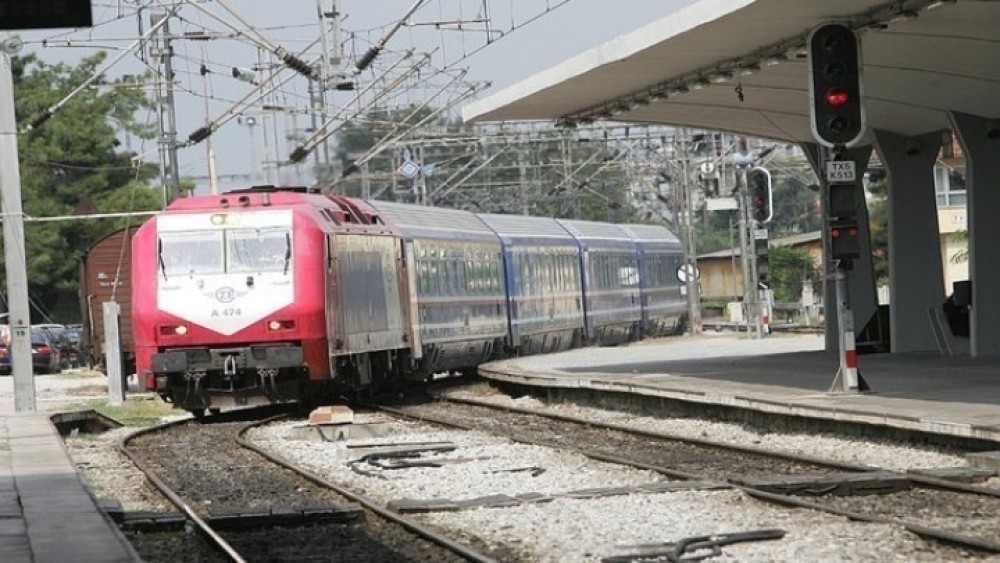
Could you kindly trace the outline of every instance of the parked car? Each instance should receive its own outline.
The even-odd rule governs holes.
[[[58,367],[58,371],[71,367],[72,360],[76,355],[74,347],[68,335],[68,331],[63,324],[36,324],[34,326],[42,329],[49,333],[54,355],[56,356],[56,364]]]
[[[57,373],[60,369],[58,352],[49,332],[41,327],[33,326],[31,330],[31,344],[33,372],[39,374]],[[0,373],[9,375],[12,371],[12,365],[10,351],[10,334],[9,325],[0,325]]]

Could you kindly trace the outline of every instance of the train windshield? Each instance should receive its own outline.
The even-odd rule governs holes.
[[[224,272],[223,251],[223,233],[219,231],[195,231],[193,232],[177,232],[161,233],[159,240],[159,265],[164,278],[172,275],[205,274],[215,274]]]
[[[163,276],[199,274],[281,272],[287,273],[291,257],[290,231],[286,228],[263,228],[259,229],[237,229],[187,232],[168,232],[159,234],[159,266]]]
[[[234,273],[271,272],[281,271],[287,272],[291,256],[290,234],[287,228],[271,228],[269,229],[252,229],[230,230],[226,231],[227,251],[227,272]]]

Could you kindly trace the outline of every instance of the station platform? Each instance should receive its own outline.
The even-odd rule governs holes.
[[[844,393],[838,385],[832,389],[840,362],[837,353],[823,351],[824,340],[821,335],[772,335],[760,340],[730,333],[666,338],[615,348],[587,348],[551,355],[504,360],[480,366],[479,374],[488,379],[536,387],[589,390],[659,398],[819,420],[838,421],[975,441],[996,442],[1000,450],[1000,358],[943,357],[937,353],[875,354],[859,356],[859,371],[871,388],[871,393]]]
[[[10,401],[0,401],[0,560],[5,563],[92,562],[128,562],[141,560],[128,542],[109,518],[100,510],[80,479],[55,427],[45,413],[15,413]]]

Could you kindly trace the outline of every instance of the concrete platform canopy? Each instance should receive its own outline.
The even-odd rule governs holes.
[[[826,22],[844,23],[859,32],[862,49],[864,102],[870,128],[908,136],[951,128],[949,110],[986,117],[1000,116],[1000,58],[995,47],[1000,39],[1000,2],[973,0],[811,0],[701,0],[627,35],[612,40],[463,108],[463,118],[472,121],[555,119],[580,122],[601,119],[638,123],[666,124],[729,131],[791,142],[814,142],[809,123],[807,39],[811,30]]]
[[[746,134],[802,145],[819,177],[825,152],[813,137],[810,117],[808,37],[820,25],[833,22],[850,26],[859,36],[862,64],[862,102],[869,127],[847,156],[862,175],[874,148],[889,175],[890,347],[893,352],[926,351],[939,347],[932,315],[945,298],[941,268],[928,268],[926,258],[940,253],[936,210],[934,165],[946,132],[951,131],[961,144],[967,184],[970,281],[970,355],[1000,355],[1000,249],[993,243],[1000,235],[1000,192],[993,188],[1000,179],[1000,62],[996,47],[1000,40],[1000,2],[981,0],[700,0],[649,25],[590,50],[463,108],[463,117],[470,121],[554,119],[568,126],[600,120],[681,126]],[[869,252],[863,252],[849,279],[855,330],[877,323],[874,272]],[[827,349],[838,348],[836,333],[827,323]],[[862,245],[870,249],[867,221],[862,221]],[[836,309],[832,291],[826,294],[826,310]],[[859,203],[858,217],[868,217],[864,203]],[[824,206],[828,188],[821,176]],[[833,273],[833,261],[826,261],[827,275]]]

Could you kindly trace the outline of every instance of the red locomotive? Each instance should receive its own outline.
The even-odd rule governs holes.
[[[372,363],[391,365],[410,339],[403,303],[400,248],[396,234],[362,201],[290,189],[254,188],[220,195],[180,199],[142,226],[133,239],[133,311],[137,372],[146,377],[147,385],[178,406],[198,413],[210,408],[299,400],[307,393],[319,393],[340,383],[355,388],[373,377]]]

